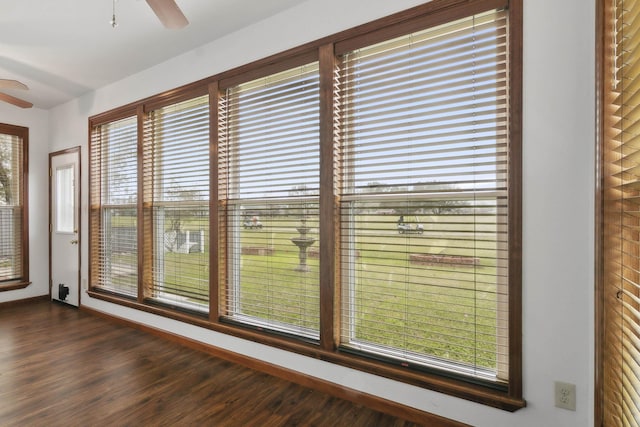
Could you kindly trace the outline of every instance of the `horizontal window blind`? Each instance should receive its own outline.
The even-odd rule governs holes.
[[[605,117],[606,128],[603,154],[605,167],[604,180],[604,259],[603,350],[603,426],[640,426],[640,343],[638,339],[640,328],[640,146],[637,129],[640,124],[640,82],[638,70],[640,63],[640,23],[638,19],[640,3],[636,1],[620,0],[610,0],[606,8],[613,27],[609,29],[614,34],[609,34],[615,42],[613,57],[608,57],[610,75],[606,75],[604,89],[608,91],[606,100],[613,103],[610,116]]]
[[[138,231],[137,208],[138,193],[137,152],[137,117],[129,117],[96,126],[91,130],[90,164],[91,170],[91,204],[90,211],[91,231],[91,283],[94,287],[127,296],[137,297],[138,269],[138,256],[137,237]]]
[[[342,348],[405,365],[448,371],[455,374],[498,383],[507,380],[508,354],[508,282],[508,201],[507,22],[505,12],[497,11],[474,16],[350,52],[342,57],[341,82],[344,142],[341,175],[342,314]]]
[[[150,267],[149,279],[145,281],[145,296],[162,303],[193,310],[207,312],[209,301],[209,151],[209,99],[208,95],[164,107],[149,113],[145,125],[143,149],[144,169],[143,182],[144,192],[145,247],[152,248],[149,259],[145,258],[145,266]]]
[[[23,178],[24,150],[24,142],[22,137],[18,135],[0,133],[0,262],[0,286],[6,281],[15,281],[23,279],[26,273],[24,264],[25,248],[22,243],[27,241],[24,230],[24,187],[25,183]]]
[[[90,296],[201,325],[222,325],[237,336],[254,339],[260,335],[274,347],[317,356],[353,368],[509,410],[522,407],[521,356],[521,228],[521,0],[471,0],[452,5],[449,0],[435,0],[403,12],[90,118]]]
[[[226,215],[228,287],[223,293],[222,311],[228,319],[279,332],[314,339],[319,337],[318,234],[319,155],[319,79],[317,62],[229,88],[220,105],[222,143],[220,150],[220,196],[226,199]]]

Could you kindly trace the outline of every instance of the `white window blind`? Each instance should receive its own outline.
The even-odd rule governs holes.
[[[24,261],[26,248],[24,246],[27,238],[24,232],[24,183],[23,169],[25,152],[23,138],[19,135],[4,133],[0,132],[0,275],[0,286],[5,282],[23,280],[27,273]]]
[[[145,285],[146,297],[177,307],[207,312],[209,301],[209,146],[209,99],[208,95],[164,107],[149,113],[145,126],[143,149],[144,169],[144,217],[150,224],[145,223],[145,245],[152,249],[149,259],[145,257],[145,266],[151,268],[149,281]]]
[[[90,210],[91,230],[91,284],[97,288],[131,297],[137,297],[138,281],[138,256],[137,237],[138,231],[137,208],[138,193],[137,152],[137,117],[129,117],[96,126],[91,131],[90,163],[91,169],[91,206]]]
[[[499,383],[506,380],[508,362],[507,205],[508,180],[507,23],[504,11],[477,15],[353,51],[342,57],[341,84],[344,142],[341,169],[342,195],[341,199],[342,348],[412,367],[443,370],[459,375]]]
[[[319,79],[317,62],[229,88],[220,105],[221,129],[220,167],[220,196],[226,200],[227,286],[222,292],[222,311],[227,319],[283,333],[315,339],[319,337],[318,234],[319,155]]]

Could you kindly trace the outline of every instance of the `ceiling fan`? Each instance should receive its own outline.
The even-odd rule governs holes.
[[[189,24],[188,20],[174,0],[146,0],[147,3],[159,19],[163,26],[168,29],[179,29],[183,28]],[[113,11],[112,18],[109,22],[114,29],[119,25],[116,20],[116,0],[112,0],[113,4]]]
[[[179,7],[174,0],[146,0],[147,4],[148,4],[164,26],[169,29],[179,29],[188,25],[189,23],[187,19]]]
[[[33,104],[24,100],[10,95],[0,91],[0,101],[3,101],[12,104],[21,108],[29,108],[33,107]],[[29,88],[24,84],[16,80],[4,79],[0,79],[0,90],[5,89],[11,89],[28,90]]]

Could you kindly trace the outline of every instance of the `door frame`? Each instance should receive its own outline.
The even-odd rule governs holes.
[[[77,153],[78,159],[78,182],[77,189],[79,202],[76,207],[76,213],[78,220],[78,229],[77,233],[78,247],[78,275],[77,279],[78,293],[78,307],[80,307],[82,297],[81,272],[82,266],[81,262],[82,228],[81,205],[82,197],[82,173],[81,146],[74,147],[49,153],[48,167],[49,169],[49,196],[48,210],[49,234],[48,239],[49,253],[48,260],[49,266],[48,270],[49,276],[49,299],[53,298],[52,297],[52,245],[53,222],[52,205],[53,205],[52,192],[53,187],[52,162],[53,157],[66,154]]]

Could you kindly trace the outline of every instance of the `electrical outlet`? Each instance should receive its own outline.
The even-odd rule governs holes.
[[[555,407],[562,408],[574,411],[576,410],[576,388],[575,384],[561,382],[555,381]]]

